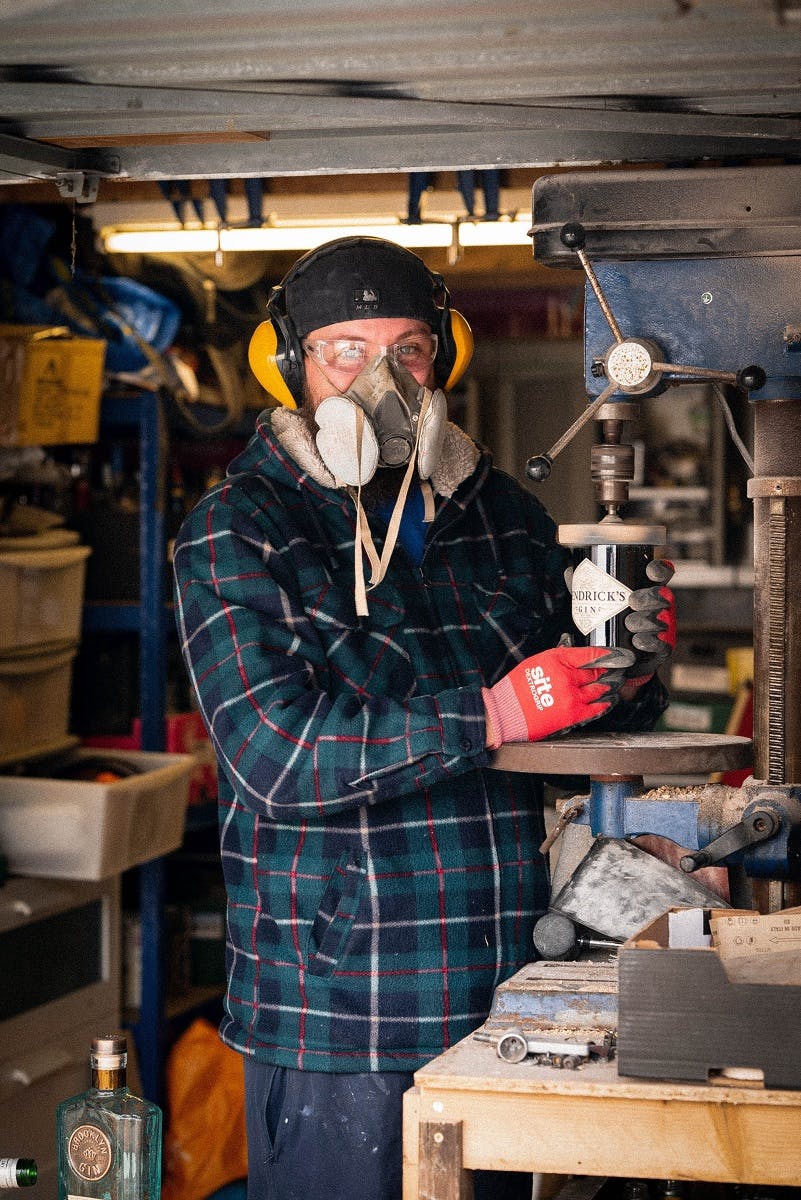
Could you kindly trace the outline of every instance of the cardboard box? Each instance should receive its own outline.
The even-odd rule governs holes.
[[[104,340],[72,336],[66,331],[37,326],[0,324],[0,446],[8,447],[47,444],[91,443],[98,440],[100,403],[106,347]]]
[[[618,1068],[620,1075],[705,1082],[719,1074],[736,1084],[738,1076],[761,1072],[767,1088],[800,1088],[801,1079],[801,987],[792,984],[740,983],[731,980],[718,951],[706,943],[710,920],[740,916],[731,909],[687,909],[678,924],[685,927],[683,935],[670,940],[670,918],[681,910],[667,911],[623,944],[619,952],[619,1017]],[[686,928],[694,922],[701,939]]]
[[[733,913],[710,918],[713,941],[731,974],[740,970],[742,964],[730,964],[729,959],[754,959],[762,969],[765,976],[770,976],[772,982],[781,959],[784,966],[788,965],[787,956],[801,954],[801,908],[790,908],[767,914],[759,914],[755,912]]]

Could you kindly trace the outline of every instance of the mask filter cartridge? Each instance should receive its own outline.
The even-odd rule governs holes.
[[[392,363],[385,357],[379,357],[363,369],[346,392],[328,397],[320,402],[315,411],[317,427],[316,444],[325,464],[340,483],[350,486],[364,485],[371,479],[378,467],[405,467],[418,445],[418,470],[421,478],[428,479],[438,461],[445,429],[447,410],[444,393],[438,388],[433,394],[416,380],[406,368]],[[364,413],[364,420],[359,421],[357,411]],[[426,396],[430,402],[424,409]],[[422,413],[422,425],[418,433]]]

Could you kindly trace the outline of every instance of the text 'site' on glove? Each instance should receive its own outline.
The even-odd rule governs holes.
[[[624,680],[624,671],[632,665],[635,656],[629,651],[621,649],[559,646],[523,660],[492,687],[482,689],[486,712],[487,748],[495,749],[507,742],[528,742],[541,740],[553,734],[591,721],[605,713],[615,702]]]
[[[645,573],[654,585],[633,591],[628,601],[631,610],[624,619],[625,626],[632,635],[632,644],[637,652],[637,659],[622,692],[623,698],[628,699],[642,686],[651,679],[657,669],[670,659],[676,640],[675,598],[672,590],[667,586],[674,573],[674,565],[668,560],[655,559],[648,563]]]

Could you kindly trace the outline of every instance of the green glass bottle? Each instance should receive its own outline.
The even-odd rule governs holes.
[[[61,1103],[57,1109],[58,1173],[58,1200],[73,1200],[83,1197],[99,1200],[159,1200],[161,1188],[161,1161],[162,1115],[159,1107],[130,1093],[126,1083],[127,1043],[124,1036],[114,1035],[93,1040],[91,1050],[92,1083],[88,1090]]]
[[[0,1158],[0,1189],[9,1189],[33,1186],[37,1181],[37,1163],[31,1158]]]

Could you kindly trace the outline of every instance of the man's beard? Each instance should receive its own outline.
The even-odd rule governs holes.
[[[405,476],[405,468],[379,467],[374,475],[362,488],[362,500],[365,508],[369,513],[392,503],[396,500]]]

